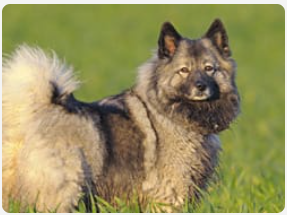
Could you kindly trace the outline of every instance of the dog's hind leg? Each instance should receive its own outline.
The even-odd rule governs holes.
[[[71,212],[74,206],[76,206],[81,195],[82,187],[84,179],[84,173],[82,169],[82,159],[80,151],[78,148],[68,148],[66,143],[61,143],[59,139],[57,145],[62,144],[63,148],[41,147],[37,148],[34,143],[32,147],[24,147],[19,151],[16,187],[19,192],[19,196],[15,196],[21,201],[22,206],[31,205],[36,205],[37,211],[44,212],[52,211],[61,212]],[[31,141],[37,141],[37,145],[42,142],[42,146],[46,145],[45,140],[36,135]]]

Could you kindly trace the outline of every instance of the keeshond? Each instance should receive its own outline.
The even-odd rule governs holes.
[[[30,204],[35,205],[38,211],[48,211],[57,208],[58,212],[72,212],[84,194],[100,197],[110,202],[114,202],[115,197],[124,198],[128,202],[136,193],[140,206],[152,201],[169,205],[173,208],[181,206],[188,200],[196,199],[211,177],[217,164],[220,147],[218,133],[226,129],[239,113],[240,99],[235,82],[236,64],[232,58],[227,33],[221,21],[216,18],[205,35],[198,39],[189,39],[181,36],[169,21],[163,24],[159,35],[157,51],[151,59],[139,68],[138,77],[135,85],[119,94],[91,103],[86,103],[76,100],[73,94],[80,82],[74,78],[72,69],[60,61],[55,54],[47,55],[40,49],[22,45],[9,57],[4,60],[2,68],[2,108],[3,112],[2,167],[3,206],[7,211],[9,199],[19,200],[23,206]]]

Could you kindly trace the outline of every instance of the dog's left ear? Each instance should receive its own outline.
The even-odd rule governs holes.
[[[205,37],[211,40],[213,44],[224,57],[230,57],[231,55],[231,51],[228,42],[228,37],[226,31],[222,22],[220,19],[215,19],[213,23],[211,25],[207,32],[204,36]]]
[[[181,36],[175,29],[173,26],[170,22],[166,22],[162,25],[160,35],[158,41],[158,54],[159,58],[166,58],[164,57],[170,58],[174,55],[177,48],[182,37]]]

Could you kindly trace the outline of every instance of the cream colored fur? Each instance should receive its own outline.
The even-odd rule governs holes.
[[[44,52],[36,48],[30,48],[24,45],[18,48],[13,55],[4,61],[2,76],[3,80],[2,93],[3,128],[2,147],[2,173],[3,205],[6,210],[9,198],[20,198],[23,206],[37,202],[37,209],[41,211],[53,210],[57,208],[59,212],[71,210],[72,206],[77,204],[85,178],[87,174],[98,174],[101,170],[103,163],[102,156],[104,152],[104,148],[98,144],[90,144],[94,142],[100,143],[100,139],[91,121],[68,113],[58,106],[51,103],[53,89],[52,82],[56,85],[61,95],[69,94],[76,89],[79,83],[73,76],[72,69],[59,61],[55,54],[51,57],[47,56]],[[95,172],[89,173],[84,164],[92,162]],[[84,153],[90,151],[93,157]]]

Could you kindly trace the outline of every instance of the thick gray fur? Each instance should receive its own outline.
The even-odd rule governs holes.
[[[159,52],[140,67],[136,84],[122,93],[93,103],[84,103],[74,99],[73,92],[79,84],[73,76],[72,69],[61,63],[54,54],[51,58],[38,48],[32,48],[25,45],[18,48],[10,58],[6,59],[3,65],[3,115],[2,174],[3,206],[7,211],[9,198],[21,200],[23,206],[35,203],[39,211],[46,211],[58,208],[59,213],[73,211],[82,195],[91,192],[113,203],[116,196],[128,200],[137,195],[141,206],[151,202],[167,203],[174,207],[166,207],[166,211],[172,211],[189,199],[199,198],[199,189],[204,189],[212,175],[218,162],[218,155],[221,148],[218,133],[228,128],[239,112],[240,101],[235,82],[235,61],[230,57],[231,53],[228,44],[226,32],[220,20],[215,20],[207,34],[196,40],[184,38],[176,31],[170,23],[165,23],[162,28],[159,40]]]

